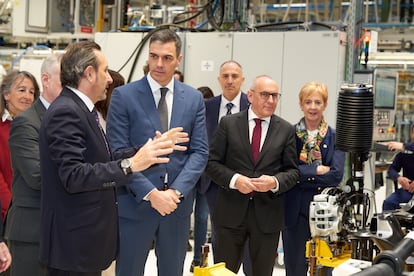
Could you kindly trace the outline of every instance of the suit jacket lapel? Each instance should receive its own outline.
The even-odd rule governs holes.
[[[46,110],[46,109],[41,100],[39,99],[41,98],[38,98],[33,105],[34,108],[36,113],[39,117],[39,121],[42,121],[44,114]]]
[[[156,103],[155,104],[154,96],[148,82],[146,77],[143,77],[138,85],[136,93],[142,108],[147,116],[146,116],[153,126],[155,130],[162,130],[161,121],[160,121]]]
[[[238,116],[238,123],[237,123],[239,130],[239,134],[241,145],[245,148],[241,151],[247,152],[250,160],[254,165],[253,159],[249,134],[249,129],[248,114],[247,110],[245,110],[240,112],[233,116]]]
[[[258,164],[263,157],[262,152],[266,152],[269,150],[266,148],[270,147],[270,146],[273,141],[272,141],[277,132],[279,131],[280,127],[278,118],[274,115],[271,116],[269,127],[261,150],[262,151],[260,151],[258,159],[256,163]]]
[[[247,109],[249,105],[248,99],[246,94],[242,92],[241,94],[240,101],[240,111]]]
[[[212,115],[211,118],[212,123],[216,125],[217,127],[219,120],[219,118],[220,108],[222,96],[220,96],[216,99],[218,100],[214,100],[214,104],[212,105],[212,109],[209,115],[211,114]]]
[[[86,105],[74,92],[69,89],[65,87],[63,91],[62,90],[62,94],[67,96],[75,101],[82,111],[83,112],[85,113],[87,120],[96,136],[99,138],[104,149],[106,149],[106,143],[104,139],[105,139],[102,132],[97,123],[94,115],[89,110]]]
[[[174,87],[173,105],[171,114],[170,123],[170,128],[176,127],[180,126],[180,121],[182,123],[185,110],[183,107],[185,106],[185,102],[184,91],[183,87],[177,82],[175,82]]]

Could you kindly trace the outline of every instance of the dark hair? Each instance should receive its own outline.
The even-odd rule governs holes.
[[[202,86],[196,89],[199,90],[203,95],[204,99],[206,99],[214,97],[213,91],[207,86]]]
[[[184,82],[184,76],[182,72],[178,70],[175,70],[174,75],[177,75],[175,74],[179,75],[179,79],[177,79],[181,82]]]
[[[6,108],[6,102],[4,96],[9,93],[10,93],[11,88],[16,81],[21,80],[25,78],[29,79],[33,84],[35,90],[34,93],[34,100],[35,100],[39,97],[40,93],[39,85],[38,84],[36,79],[30,72],[26,71],[21,71],[15,70],[10,72],[3,78],[3,79],[1,83],[0,90],[1,97],[0,98],[0,114],[1,116],[4,112]]]
[[[61,61],[61,82],[62,86],[70,86],[78,89],[79,82],[85,70],[89,66],[91,66],[97,70],[99,65],[96,55],[94,51],[100,51],[101,47],[97,43],[90,41],[83,41],[71,44],[66,48],[66,52],[63,54]]]
[[[179,54],[180,56],[182,43],[180,37],[173,31],[169,29],[159,29],[161,30],[157,31],[151,36],[149,45],[150,44],[154,42],[160,42],[164,44],[170,42],[174,42],[176,47],[176,55],[178,58]]]
[[[113,90],[117,87],[125,84],[125,80],[123,76],[119,73],[113,70],[108,69],[108,71],[113,80],[113,81],[108,87],[105,99],[97,102],[95,104],[96,109],[101,113],[104,120],[106,120],[108,111],[109,103],[110,105],[110,100],[112,93]]]
[[[145,65],[143,67],[143,71],[144,75],[147,75],[149,71],[149,67],[148,60]]]

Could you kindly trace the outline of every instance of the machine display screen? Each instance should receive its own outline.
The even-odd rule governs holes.
[[[382,109],[394,109],[395,105],[397,89],[398,75],[396,72],[387,72],[376,72],[374,79],[375,83],[374,84],[374,92],[375,90],[374,99],[374,107]]]

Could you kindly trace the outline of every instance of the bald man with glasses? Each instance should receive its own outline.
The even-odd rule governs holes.
[[[280,96],[278,84],[268,76],[263,75],[256,77],[247,94],[250,104],[248,109],[233,115],[226,116],[221,119],[216,132],[215,138],[211,145],[209,159],[206,171],[207,175],[218,185],[218,192],[214,208],[212,219],[215,231],[215,240],[214,263],[225,262],[227,267],[237,274],[243,258],[244,247],[247,240],[252,270],[252,275],[271,276],[273,271],[276,251],[279,239],[279,234],[283,227],[284,221],[283,199],[284,193],[293,187],[299,178],[294,131],[290,123],[274,114]]]

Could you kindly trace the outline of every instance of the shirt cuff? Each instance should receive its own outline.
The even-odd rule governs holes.
[[[279,191],[279,183],[276,177],[274,176],[271,177],[275,180],[276,184],[276,188],[270,190],[274,193],[275,193]]]
[[[148,201],[149,201],[148,197],[150,193],[154,191],[156,188],[153,188],[151,191],[144,196],[143,200]]]
[[[183,197],[182,193],[180,191],[176,190],[175,191],[175,192],[178,196],[179,198]]]
[[[234,174],[230,181],[229,188],[232,189],[237,189],[235,185],[236,183],[237,178],[241,175],[237,173],[235,174]]]

